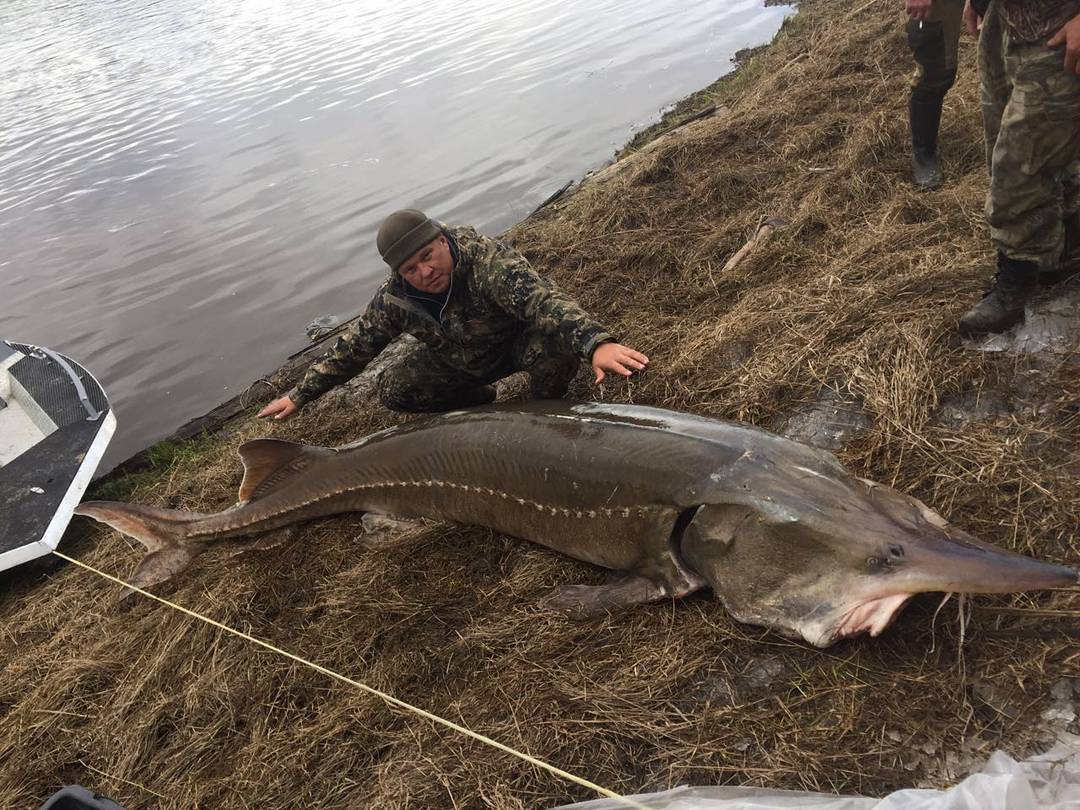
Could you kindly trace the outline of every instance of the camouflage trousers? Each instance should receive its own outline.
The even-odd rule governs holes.
[[[1043,273],[1055,272],[1064,248],[1065,220],[1080,213],[1080,77],[1064,71],[1064,46],[1047,48],[1045,42],[1024,43],[1012,41],[999,13],[998,2],[993,2],[984,18],[980,44],[981,100],[987,157],[991,178],[986,211],[995,247],[1011,259],[1035,262]]]
[[[940,100],[953,85],[957,76],[958,47],[962,24],[963,0],[934,0],[929,19],[921,23],[910,19],[907,25],[908,43],[916,62],[916,70],[912,80],[912,98],[921,101]]]
[[[577,355],[567,353],[565,347],[557,337],[534,330],[526,330],[513,344],[507,354],[487,371],[479,373],[462,370],[451,365],[443,354],[421,342],[396,364],[384,370],[378,381],[379,396],[384,405],[392,410],[416,413],[440,412],[491,403],[495,397],[494,382],[518,371],[526,371],[530,378],[530,392],[534,399],[555,399],[563,397],[580,364]]]

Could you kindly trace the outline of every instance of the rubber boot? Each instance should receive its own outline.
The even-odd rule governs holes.
[[[1035,294],[1038,288],[1038,265],[1033,262],[1012,259],[998,252],[998,269],[991,287],[981,300],[960,318],[959,331],[967,337],[991,333],[999,333],[1022,321],[1024,317],[1025,306]]]
[[[912,94],[909,106],[909,117],[912,146],[913,181],[921,190],[930,190],[940,187],[944,182],[937,147],[944,95],[936,96],[918,95]]]
[[[1040,280],[1044,286],[1051,286],[1062,282],[1080,273],[1080,212],[1073,212],[1064,217],[1064,249],[1056,271],[1043,273]]]

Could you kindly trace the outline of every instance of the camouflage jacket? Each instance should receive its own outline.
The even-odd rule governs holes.
[[[436,350],[450,366],[479,376],[502,363],[515,339],[528,327],[559,336],[568,351],[589,360],[597,344],[614,339],[575,302],[550,281],[537,274],[521,254],[498,241],[479,234],[471,227],[444,228],[443,232],[451,242],[456,258],[448,298],[438,318],[432,316],[421,303],[410,296],[401,277],[395,271],[377,290],[362,316],[338,339],[332,349],[310,367],[300,382],[288,394],[298,406],[308,402],[361,372],[398,334],[409,333]]]
[[[1080,12],[1080,0],[1001,0],[1001,10],[1013,39],[1022,42],[1037,42],[1056,33],[1067,22]]]

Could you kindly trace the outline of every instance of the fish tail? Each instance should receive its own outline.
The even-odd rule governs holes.
[[[105,501],[89,501],[77,506],[74,513],[93,518],[137,540],[147,549],[147,553],[127,581],[134,587],[145,588],[168,580],[185,570],[194,558],[204,550],[203,543],[187,538],[187,527],[207,516],[198,513],[133,504]],[[131,594],[126,589],[121,598]]]

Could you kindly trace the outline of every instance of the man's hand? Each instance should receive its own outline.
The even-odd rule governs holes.
[[[1064,68],[1067,73],[1080,75],[1080,15],[1076,15],[1064,25],[1047,43],[1048,47],[1055,47],[1062,44],[1066,45]]]
[[[605,377],[605,372],[614,372],[628,377],[635,371],[643,370],[649,362],[648,357],[641,353],[618,343],[608,342],[600,345],[594,350],[591,361],[592,368],[596,375],[595,384],[601,383]]]
[[[924,21],[929,19],[932,10],[933,0],[905,0],[905,7],[908,14],[911,19],[917,21]]]
[[[267,404],[257,415],[260,418],[272,417],[275,419],[287,419],[299,410],[298,407],[289,396],[283,396]]]
[[[971,0],[966,0],[962,15],[963,26],[969,35],[976,37],[978,36],[981,23],[981,18],[976,12],[972,5]]]

